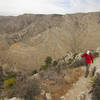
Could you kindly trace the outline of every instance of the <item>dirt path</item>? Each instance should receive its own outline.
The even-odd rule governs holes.
[[[91,85],[90,85],[91,83],[90,83],[91,78],[90,77],[86,78],[83,76],[80,77],[79,80],[76,83],[73,84],[73,87],[64,96],[62,96],[62,100],[77,100],[77,96],[79,96],[82,92],[87,91],[91,88]],[[91,68],[96,65],[97,67],[100,68],[99,64],[100,65],[100,58],[98,58],[95,60],[95,63],[91,65]],[[85,68],[84,67],[81,68],[84,70]],[[99,67],[98,66],[99,66]]]

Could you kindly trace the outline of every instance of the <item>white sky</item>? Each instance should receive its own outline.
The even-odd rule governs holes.
[[[100,0],[0,0],[0,15],[17,15],[25,13],[41,14],[52,14],[57,13],[61,14],[72,13],[81,12],[85,12],[100,11]]]

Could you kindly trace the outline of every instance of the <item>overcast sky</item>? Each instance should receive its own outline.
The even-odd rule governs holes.
[[[100,11],[100,0],[0,0],[0,15],[19,15],[25,13],[41,14],[52,14],[56,13],[63,14],[69,13],[84,12],[89,12]]]

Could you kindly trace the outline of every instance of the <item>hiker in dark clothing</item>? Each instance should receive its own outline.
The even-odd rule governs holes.
[[[88,50],[87,52],[82,55],[81,56],[81,57],[85,57],[85,61],[86,67],[85,77],[87,77],[89,73],[89,68],[91,63],[93,63],[93,58],[92,53]]]

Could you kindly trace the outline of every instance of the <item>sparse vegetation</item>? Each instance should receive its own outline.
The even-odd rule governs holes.
[[[45,63],[45,64],[41,66],[40,70],[45,70],[49,68],[51,65],[52,67],[52,59],[49,55],[47,58],[46,56]]]
[[[57,60],[53,61],[53,66],[55,66],[59,63],[56,61]]]
[[[5,79],[4,85],[3,96],[5,97],[6,94],[6,97],[10,98],[14,97],[23,98],[25,100],[35,100],[35,96],[41,95],[40,94],[40,88],[38,80],[33,79],[29,79],[26,77],[24,77],[22,81],[22,78],[17,79],[13,78],[6,80]],[[19,76],[22,77],[24,76]]]
[[[12,78],[4,81],[4,85],[8,88],[10,88],[14,86],[15,84],[16,86],[16,78]]]
[[[42,65],[41,69],[44,70],[48,69],[48,65]]]
[[[6,81],[7,80],[12,78],[16,78],[16,73],[12,72],[10,72],[6,75],[8,76],[5,76]]]
[[[25,78],[23,82],[19,82],[21,83],[17,85],[16,93],[17,97],[22,98],[25,100],[35,100],[35,96],[36,96],[40,95],[40,91],[39,82],[37,80],[33,79],[30,80],[28,79],[25,80]],[[22,84],[22,85],[21,86],[21,84]]]

